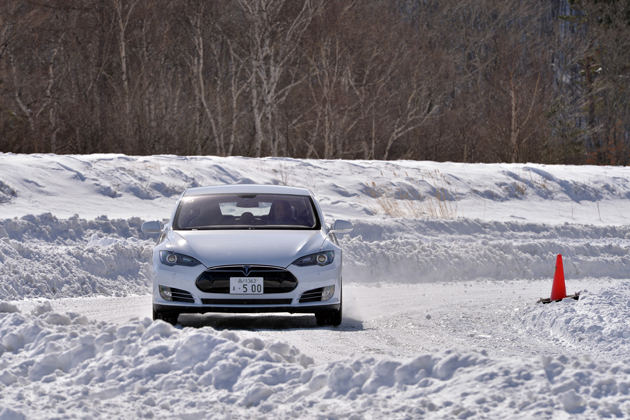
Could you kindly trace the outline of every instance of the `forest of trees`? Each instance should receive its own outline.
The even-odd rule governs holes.
[[[630,0],[101,0],[1,0],[0,5],[0,152],[78,154],[96,153],[269,156],[328,159],[407,159],[470,162],[523,162],[626,165],[630,158]]]

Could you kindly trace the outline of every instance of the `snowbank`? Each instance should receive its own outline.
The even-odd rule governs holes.
[[[140,231],[142,221],[138,218],[109,220],[106,215],[90,221],[75,216],[68,219],[59,219],[49,213],[37,216],[27,215],[19,219],[7,219],[0,222],[0,299],[17,300],[39,297],[49,298],[73,297],[98,295],[113,296],[122,296],[149,292],[151,277],[151,250],[155,242]]]
[[[528,221],[561,224],[565,222],[604,225],[630,223],[630,215],[623,208],[630,198],[630,168],[528,164],[476,164],[399,161],[302,160],[285,158],[269,158],[257,159],[237,157],[189,156],[57,155],[20,155],[0,153],[0,201],[4,218],[49,212],[60,218],[68,218],[76,214],[83,218],[92,219],[104,214],[112,218],[140,217],[146,220],[168,218],[179,194],[187,188],[204,185],[255,183],[290,185],[310,188],[318,196],[327,215],[332,218],[339,217],[357,219],[384,215],[378,199],[386,203],[399,202],[402,197],[411,198],[414,206],[430,206],[436,193],[447,197],[454,217],[495,221]]]
[[[421,355],[411,359],[373,358],[344,359],[324,365],[312,365],[312,359],[288,344],[278,341],[266,342],[257,338],[241,339],[237,333],[209,328],[179,330],[161,321],[133,320],[122,326],[91,322],[79,314],[50,312],[50,305],[43,304],[29,314],[18,313],[6,305],[0,305],[0,354],[0,418],[47,418],[80,412],[82,416],[128,418],[162,418],[176,416],[183,418],[214,418],[229,414],[233,418],[250,418],[258,415],[273,418],[419,418],[478,418],[499,417],[522,418],[552,418],[559,410],[588,417],[630,416],[630,362],[594,362],[587,358],[488,358],[484,352],[453,350]]]
[[[391,282],[414,283],[441,281],[486,279],[501,280],[553,278],[556,254],[563,254],[566,277],[574,279],[592,277],[627,278],[630,267],[630,226],[600,226],[573,224],[551,225],[536,223],[500,222],[486,222],[468,219],[438,220],[389,219],[385,220],[354,220],[354,230],[341,241],[344,252],[344,280],[355,282]]]
[[[359,284],[384,282],[411,283],[450,281],[467,281],[481,279],[504,280],[553,278],[555,256],[559,253],[564,254],[566,278],[576,279],[593,277],[626,278],[630,268],[630,226],[561,225],[509,222],[485,222],[477,220],[410,220],[404,219],[354,220],[354,230],[343,238],[345,281]],[[0,220],[0,299],[15,300],[34,298],[62,298],[101,295],[118,296],[148,293],[151,279],[151,250],[155,243],[155,236],[140,232],[142,221],[138,218],[109,220],[105,215],[89,221],[75,216],[62,220],[47,212],[39,216],[27,215],[20,218]]]
[[[626,281],[616,287],[605,289],[596,294],[585,291],[581,293],[579,301],[569,300],[526,308],[520,317],[527,334],[539,336],[543,340],[547,340],[559,342],[568,347],[580,350],[591,355],[595,358],[605,357],[614,360],[622,360],[630,356],[630,325],[628,321],[630,317],[630,282]]]

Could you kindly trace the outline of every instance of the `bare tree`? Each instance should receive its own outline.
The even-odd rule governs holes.
[[[581,13],[580,19],[574,20],[578,28],[584,29],[589,43],[581,60],[583,93],[587,105],[586,117],[589,141],[589,163],[625,165],[630,161],[630,95],[630,81],[628,77],[630,54],[630,4],[626,1],[615,1],[599,2],[591,0],[581,0],[572,2]]]
[[[329,159],[334,158],[343,158],[348,144],[351,130],[356,126],[358,119],[356,114],[358,105],[351,81],[356,49],[351,48],[347,32],[353,31],[356,15],[357,1],[330,4],[314,23],[309,34],[309,41],[306,45],[309,70],[311,75],[308,79],[307,89],[303,93],[312,99],[305,110],[308,122],[304,124],[304,134],[301,141],[307,148],[306,157],[313,155],[319,158]]]
[[[489,85],[495,94],[491,96],[492,100],[487,106],[497,142],[494,148],[503,160],[513,163],[520,162],[524,155],[524,149],[540,132],[538,131],[540,120],[544,112],[546,101],[546,91],[543,87],[548,81],[550,74],[544,72],[539,62],[524,62],[524,56],[533,57],[537,59],[544,55],[540,49],[526,54],[520,43],[506,45],[501,42],[497,47],[501,60],[499,66],[494,73]]]
[[[315,14],[319,13],[322,4],[321,0],[303,0],[302,4],[278,0],[237,0],[247,20],[248,60],[247,72],[250,85],[251,104],[255,131],[254,156],[261,157],[264,145],[272,156],[286,154],[287,140],[281,128],[283,124],[280,108],[287,98],[293,88],[305,80],[305,76],[297,71],[294,66],[298,57],[297,50],[301,38],[309,26]]]
[[[115,21],[117,33],[121,74],[121,79],[124,108],[125,111],[123,117],[125,121],[125,138],[123,142],[125,149],[129,152],[136,152],[138,146],[137,140],[133,138],[131,129],[132,121],[132,102],[130,90],[130,76],[128,66],[128,32],[131,16],[139,0],[111,0],[115,15]]]

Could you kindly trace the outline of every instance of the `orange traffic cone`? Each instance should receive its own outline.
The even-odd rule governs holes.
[[[563,255],[559,254],[557,255],[555,271],[552,288],[550,300],[552,301],[564,299],[566,296],[567,298],[566,292],[564,272],[563,267],[562,256]]]
[[[545,304],[553,301],[557,301],[562,300],[566,298],[571,298],[575,300],[579,300],[580,292],[575,293],[574,295],[568,296],[566,294],[565,280],[563,266],[562,257],[561,253],[557,255],[554,277],[551,294],[551,298],[540,298],[537,303],[541,303]]]

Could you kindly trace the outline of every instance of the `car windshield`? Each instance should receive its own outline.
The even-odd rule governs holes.
[[[321,226],[311,198],[306,196],[268,194],[214,194],[208,195],[185,197],[181,200],[175,217],[174,230],[230,229],[320,229]]]

